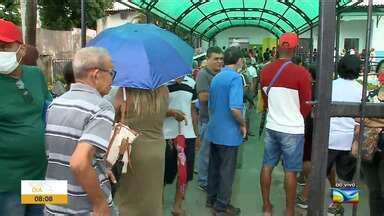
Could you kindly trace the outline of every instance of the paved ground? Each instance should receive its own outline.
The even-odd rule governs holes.
[[[262,161],[263,151],[263,141],[257,137],[250,137],[249,141],[243,145],[243,161],[241,169],[237,169],[236,179],[233,189],[232,201],[234,205],[241,208],[242,216],[262,216],[261,209],[262,203],[259,182],[259,175]],[[205,208],[206,194],[197,188],[196,178],[188,185],[187,194],[184,204],[184,208],[193,216],[208,216],[212,215],[209,209]],[[271,191],[271,197],[274,207],[275,216],[283,216],[284,205],[285,196],[283,188],[283,171],[280,165],[274,169]],[[169,185],[165,187],[164,196],[164,216],[169,216],[174,195],[175,185]],[[369,215],[368,209],[367,191],[364,185],[361,186],[360,201],[358,212],[358,215]],[[252,114],[255,123],[251,126],[253,133],[257,132],[256,126],[259,122],[259,118],[256,114]],[[346,211],[344,215],[347,216],[352,216],[352,206],[344,205]],[[297,215],[306,215],[305,211],[297,209]],[[327,196],[324,201],[328,206],[329,200],[329,196]],[[298,186],[298,190],[302,190],[302,187]]]

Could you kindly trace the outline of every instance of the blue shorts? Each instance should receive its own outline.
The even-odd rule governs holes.
[[[266,128],[265,139],[265,145],[263,161],[263,166],[268,166],[275,167],[278,163],[282,155],[283,165],[285,171],[293,171],[297,172],[302,170],[303,160],[302,161],[303,156],[304,134],[291,134],[280,132],[274,131]]]

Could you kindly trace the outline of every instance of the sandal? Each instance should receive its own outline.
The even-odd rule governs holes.
[[[171,212],[172,216],[191,216],[186,212],[187,211],[183,209],[181,212],[176,212],[172,210]]]
[[[263,209],[263,216],[272,216],[273,210],[273,205],[271,205],[271,210],[269,211],[264,211]]]

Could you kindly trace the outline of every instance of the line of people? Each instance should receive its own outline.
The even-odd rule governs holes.
[[[1,215],[53,215],[62,214],[85,215],[91,214],[96,215],[162,215],[162,195],[164,183],[170,183],[175,175],[174,163],[171,159],[175,154],[167,144],[176,134],[183,133],[187,139],[187,154],[188,173],[192,174],[193,167],[194,139],[197,131],[196,116],[193,110],[196,97],[192,87],[193,83],[185,84],[179,78],[173,84],[152,90],[126,88],[127,101],[123,100],[123,89],[119,88],[109,94],[113,77],[115,76],[111,57],[105,49],[94,47],[81,48],[74,56],[72,66],[74,81],[67,92],[53,100],[48,91],[44,77],[40,69],[36,67],[28,67],[20,64],[25,52],[20,29],[12,23],[2,20],[0,36],[2,56],[1,75],[2,86],[9,88],[1,95],[2,101],[10,101],[6,109],[1,109],[2,140],[1,169],[6,177],[2,179],[1,202],[5,204],[1,211]],[[113,124],[122,112],[126,114],[125,122],[139,131],[140,135],[134,143],[131,158],[134,169],[123,175],[119,182],[119,188],[113,198],[110,184],[117,183],[105,159]],[[20,183],[21,179],[36,180],[68,180],[68,204],[64,205],[49,204],[45,205],[24,205],[20,203]],[[242,91],[243,84],[240,76],[236,71],[237,81],[237,91],[231,94],[236,100],[233,105],[238,116],[241,121]],[[237,49],[228,53],[230,62],[229,67],[240,68],[240,53]],[[185,213],[181,207],[182,197],[179,190],[175,196],[174,215],[184,215]],[[175,125],[184,120],[185,124],[178,133],[175,129]],[[242,135],[239,135],[235,142],[242,142]],[[110,103],[105,97],[110,98]]]
[[[240,147],[249,133],[244,108],[244,90],[247,84],[241,74],[245,64],[242,51],[237,47],[230,47],[224,51],[217,47],[212,47],[207,50],[206,66],[197,75],[196,82],[187,76],[179,78],[166,85],[153,90],[130,88],[110,89],[115,74],[111,57],[105,49],[93,47],[80,49],[75,55],[71,67],[74,79],[68,91],[52,101],[44,76],[39,68],[20,64],[26,52],[20,29],[12,23],[0,19],[0,85],[5,89],[0,94],[0,171],[4,175],[0,180],[0,215],[55,215],[59,214],[86,215],[162,215],[163,190],[165,184],[172,184],[177,175],[178,151],[172,140],[181,134],[186,138],[185,157],[187,181],[192,181],[193,175],[196,143],[199,143],[197,181],[200,188],[207,192],[206,207],[211,208],[214,215],[221,216],[239,215],[241,210],[231,204],[232,187],[236,172],[236,164],[241,151]],[[308,197],[308,183],[302,195],[296,197],[297,173],[302,171],[303,163],[310,154],[311,144],[304,144],[308,137],[308,125],[305,120],[311,114],[312,86],[313,78],[305,68],[292,62],[299,41],[296,34],[289,32],[281,35],[278,44],[278,58],[263,67],[259,75],[251,74],[253,81],[259,82],[265,107],[268,111],[266,115],[263,162],[260,177],[260,185],[263,202],[262,212],[264,216],[273,215],[273,206],[269,196],[273,170],[281,159],[285,174],[284,187],[286,194],[286,216],[295,215],[295,204],[305,208]],[[127,124],[141,133],[134,143],[131,158],[133,169],[129,169],[117,182],[105,160],[113,125],[123,112]],[[68,205],[24,205],[20,203],[20,182],[24,180],[68,180]],[[342,176],[341,156],[350,154],[355,124],[352,118],[332,118],[331,123],[328,175],[336,163],[337,176]],[[333,101],[361,101],[361,87],[353,80],[359,75],[361,62],[354,56],[345,56],[339,63],[338,73],[341,78],[334,81]],[[371,211],[381,212],[378,205],[382,199],[379,188],[383,185],[382,180],[372,184],[374,172],[383,169],[382,145],[374,167],[369,164],[364,165],[368,178],[372,204]],[[185,195],[178,181],[171,214],[175,216],[188,215],[181,205]],[[120,186],[113,198],[111,192],[111,184],[116,184]],[[377,70],[381,73],[383,67],[381,63]],[[378,90],[377,97],[383,99]],[[346,97],[345,88],[350,90]],[[128,99],[124,99],[125,91]]]

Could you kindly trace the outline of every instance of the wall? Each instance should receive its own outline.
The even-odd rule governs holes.
[[[343,50],[344,46],[344,42],[345,38],[359,38],[359,53],[365,47],[366,21],[364,20],[341,20],[340,27],[339,49],[339,53]],[[315,27],[313,31],[314,40],[313,43],[313,47],[317,49],[318,41],[318,27]],[[299,38],[310,38],[310,31],[309,31],[299,36],[301,37]]]
[[[220,33],[215,37],[216,43],[219,47],[228,46],[228,42],[229,38],[234,37],[244,37],[249,38],[250,44],[263,44],[263,39],[267,37],[275,38],[274,35],[263,29],[255,27],[235,27],[226,30]],[[340,26],[340,49],[344,48],[344,38],[359,38],[359,52],[363,49],[365,45],[365,36],[366,20],[361,20],[362,18],[361,16],[359,20],[342,20]],[[313,47],[316,48],[318,40],[318,29],[316,26],[313,31],[313,36],[314,40],[313,43]],[[310,33],[309,31],[299,36],[301,38],[310,38]],[[379,29],[384,32],[383,28]]]
[[[202,47],[201,48],[202,52],[206,52],[206,51],[209,47],[209,43],[207,41],[203,40],[202,41]]]
[[[255,27],[233,27],[235,28],[228,29],[220,33],[215,37],[216,41],[216,45],[220,47],[226,46],[227,48],[228,44],[229,38],[234,37],[244,37],[249,38],[250,44],[263,44],[263,39],[267,37],[275,37],[266,30]],[[365,17],[359,16],[361,17],[354,17],[342,18],[340,26],[340,47],[339,52],[341,52],[344,47],[344,38],[359,38],[359,51],[360,53],[365,46],[366,30],[366,22]],[[373,25],[372,42],[371,47],[375,48],[376,51],[384,51],[384,45],[383,41],[384,35],[384,18],[381,18],[377,27],[377,17],[373,17]],[[313,44],[314,48],[317,48],[318,40],[318,29],[316,26],[313,31],[313,36],[314,40]],[[310,33],[309,31],[299,36],[301,38],[310,38]]]
[[[317,48],[318,40],[318,27],[315,27],[313,30],[313,47],[316,48]],[[303,34],[299,35],[299,38],[310,38],[310,31],[308,31]]]
[[[276,42],[276,38],[274,37],[266,37],[268,38],[264,38],[263,40],[262,47],[264,52],[268,47],[270,50],[277,46]]]
[[[127,23],[136,23],[143,19],[144,18],[141,13],[134,10],[130,11],[125,11],[111,15],[101,18],[97,20],[97,32],[100,32],[106,28],[109,28],[118,26]]]
[[[339,38],[340,45],[339,52],[343,51],[344,46],[344,42],[345,38],[359,38],[359,52],[361,52],[365,47],[366,31],[366,27],[367,21],[363,19],[366,17],[356,17],[354,18],[345,18],[341,21],[340,28],[340,40]],[[384,51],[384,45],[383,41],[384,35],[384,20],[383,18],[379,20],[379,23],[377,23],[377,17],[373,17],[372,36],[371,47],[375,48],[376,51]],[[314,48],[318,47],[317,46],[318,40],[318,29],[316,26],[313,31],[314,33]],[[309,31],[299,36],[301,38],[310,38],[310,33]]]
[[[349,21],[341,21],[340,32],[340,47],[339,51],[341,51],[344,47],[344,39],[347,38],[359,38],[359,52],[360,52],[365,48],[366,32],[366,20],[351,20]]]
[[[379,22],[377,22],[378,18],[377,16],[373,18],[373,23],[372,30],[373,28],[372,35],[372,47],[375,48],[376,51],[379,51],[384,52],[384,17],[381,17],[381,19],[379,19]]]
[[[220,47],[224,47],[222,46],[228,47],[229,38],[237,37],[242,38],[249,38],[250,45],[251,44],[263,44],[263,39],[267,37],[270,37],[275,38],[275,36],[267,31],[263,29],[255,27],[235,27],[226,30],[220,33],[215,37],[216,41],[216,45]]]
[[[36,46],[40,53],[40,55],[47,55],[52,56],[55,58],[71,58],[76,51],[81,48],[81,29],[75,28],[71,31],[58,31],[38,28],[36,32],[36,37],[37,39]],[[87,41],[95,37],[96,35],[96,31],[87,29],[86,36]]]

